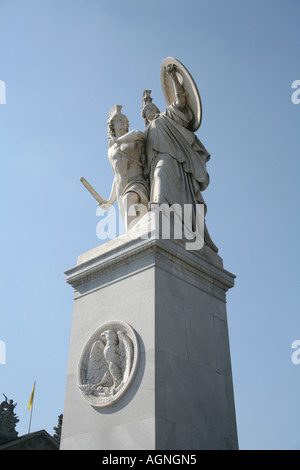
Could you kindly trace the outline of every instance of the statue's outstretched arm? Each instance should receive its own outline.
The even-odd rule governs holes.
[[[176,98],[176,102],[174,103],[178,109],[182,110],[186,105],[187,102],[186,97],[185,91],[183,87],[179,81],[176,71],[176,66],[174,64],[167,66],[167,71],[171,78],[173,82],[175,90]]]
[[[145,137],[143,132],[138,130],[133,130],[131,131],[116,139],[115,138],[115,143],[120,144],[128,142],[132,142],[139,141],[137,140],[143,141]]]
[[[102,203],[98,203],[99,206],[105,210],[109,210],[112,205],[113,205],[117,198],[116,183],[115,179],[114,178],[113,182],[110,195],[108,200],[103,200],[103,202]]]
[[[116,181],[114,178],[111,190],[111,192],[108,202],[111,206],[116,200],[117,198],[116,184]]]

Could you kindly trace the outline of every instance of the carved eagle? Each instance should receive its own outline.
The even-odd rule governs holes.
[[[87,366],[86,382],[80,388],[87,393],[93,393],[101,391],[104,389],[109,389],[114,393],[118,387],[127,381],[132,366],[133,356],[133,348],[131,340],[127,336],[125,331],[108,330],[103,332],[98,340],[92,345]]]

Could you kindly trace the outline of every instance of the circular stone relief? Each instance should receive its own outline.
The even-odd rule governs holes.
[[[96,407],[106,407],[115,403],[124,395],[131,384],[137,370],[139,353],[137,337],[133,329],[126,323],[118,321],[103,324],[91,337],[85,347],[81,356],[78,368],[78,385],[82,395],[88,403]]]

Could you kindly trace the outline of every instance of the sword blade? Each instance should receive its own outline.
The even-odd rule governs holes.
[[[88,182],[84,177],[81,177],[80,180],[81,182],[97,201],[100,204],[102,204],[104,200],[95,190]]]

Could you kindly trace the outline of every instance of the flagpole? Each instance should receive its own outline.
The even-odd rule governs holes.
[[[34,383],[34,389],[32,399],[31,409],[30,416],[28,431],[28,435],[30,433],[31,423],[32,417],[32,413],[33,409],[34,399],[35,392],[36,380]]]

